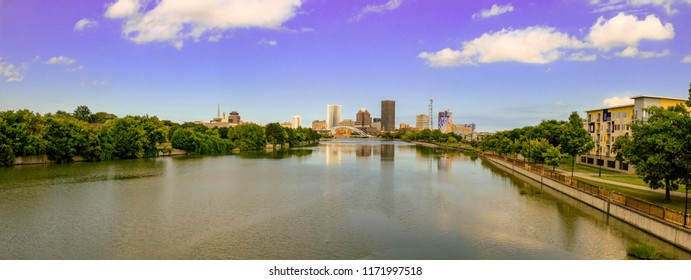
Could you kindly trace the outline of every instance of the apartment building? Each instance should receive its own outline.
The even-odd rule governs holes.
[[[628,105],[596,109],[592,110],[586,111],[586,119],[584,123],[584,127],[595,143],[594,148],[588,153],[580,156],[580,162],[584,164],[598,166],[607,169],[620,171],[628,173],[635,173],[635,167],[630,165],[625,162],[616,161],[616,155],[612,150],[617,138],[632,134],[631,127],[632,123],[636,120],[647,120],[647,113],[643,109],[655,106],[662,107],[667,107],[674,106],[678,104],[684,104],[688,100],[679,98],[652,96],[637,96],[631,98],[632,104]]]

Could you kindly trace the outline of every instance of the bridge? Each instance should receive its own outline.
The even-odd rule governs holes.
[[[362,137],[365,138],[367,138],[374,137],[357,128],[349,126],[336,126],[330,128],[332,134],[333,134],[339,129],[343,129],[350,130],[356,133]]]

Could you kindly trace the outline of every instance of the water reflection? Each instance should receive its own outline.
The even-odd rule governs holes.
[[[381,151],[381,161],[393,161],[395,156],[395,148],[393,144],[388,143],[386,144],[382,144],[380,145]]]
[[[550,189],[490,165],[471,154],[419,147],[397,142],[339,139],[308,148],[280,152],[204,157],[182,157],[86,164],[54,165],[0,169],[0,258],[11,259],[624,259],[627,246],[633,242],[643,242],[658,247],[667,258],[689,259],[688,253]]]

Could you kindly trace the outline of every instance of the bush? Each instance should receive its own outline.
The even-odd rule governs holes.
[[[627,250],[627,255],[640,259],[647,260],[655,260],[661,258],[661,254],[658,249],[650,245],[638,243],[631,245]]]

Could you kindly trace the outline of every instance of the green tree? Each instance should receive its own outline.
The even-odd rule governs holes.
[[[562,153],[572,156],[572,178],[574,173],[575,163],[575,159],[577,155],[585,153],[594,147],[594,142],[584,127],[581,119],[577,112],[573,111],[571,114],[567,123],[563,124],[563,127],[559,141]]]
[[[535,163],[545,163],[545,155],[548,154],[548,149],[555,147],[550,144],[548,139],[543,138],[538,139],[529,139],[522,142],[522,146],[521,153],[524,157],[530,160]]]
[[[683,105],[668,108],[654,107],[644,109],[650,114],[646,121],[637,121],[632,124],[632,137],[619,137],[614,147],[616,152],[621,154],[621,158],[625,159],[636,166],[636,172],[652,189],[665,188],[665,200],[671,201],[670,191],[678,189],[679,183],[683,181],[688,182],[691,171],[691,167],[688,162],[691,142],[689,136],[691,124],[689,113]]]
[[[283,127],[278,123],[270,123],[266,125],[265,130],[266,140],[273,146],[280,145],[284,144],[287,140],[288,136]]]
[[[83,105],[79,105],[75,110],[73,114],[75,118],[88,123],[92,122],[92,114],[90,110],[87,106]]]
[[[91,123],[93,123],[104,124],[106,121],[117,118],[117,116],[116,115],[105,112],[98,112],[91,115]]]
[[[251,123],[247,124],[244,124],[237,126],[231,130],[229,130],[229,139],[234,140],[234,145],[238,147],[242,150],[261,150],[265,148],[267,142],[264,130],[261,126]]]
[[[49,119],[45,137],[49,144],[48,145],[47,154],[49,159],[54,160],[60,163],[69,162],[73,162],[73,157],[82,154],[88,145],[88,132],[84,126],[78,120],[71,118],[61,118],[55,117]]]
[[[565,156],[561,152],[559,147],[555,147],[550,145],[547,149],[542,155],[544,159],[545,164],[552,167],[554,169],[560,165],[561,159]]]
[[[155,117],[141,116],[128,116],[126,117],[107,121],[103,128],[106,140],[112,145],[114,154],[117,158],[125,159],[147,157],[152,157],[157,155],[157,144],[165,142],[165,132],[163,128],[163,124]]]

